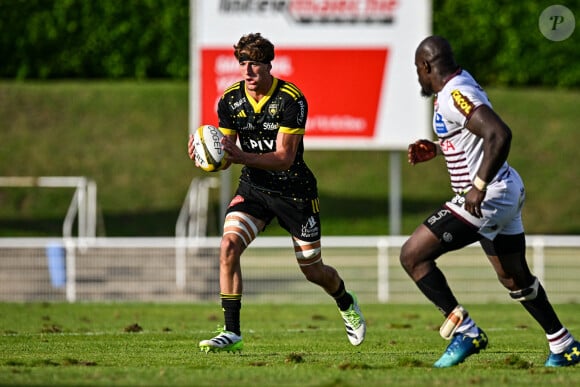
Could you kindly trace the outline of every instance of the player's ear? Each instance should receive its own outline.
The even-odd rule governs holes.
[[[429,62],[428,61],[424,61],[423,60],[422,65],[427,73],[430,73],[431,71],[431,66]]]

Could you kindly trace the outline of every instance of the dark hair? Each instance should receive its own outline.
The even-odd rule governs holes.
[[[251,33],[241,37],[237,44],[233,45],[235,58],[240,62],[242,57],[243,59],[268,64],[274,59],[274,45],[266,38],[262,37],[260,33]]]

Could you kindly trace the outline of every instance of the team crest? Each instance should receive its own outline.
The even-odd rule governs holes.
[[[276,103],[271,103],[268,108],[268,111],[271,116],[276,116],[278,112],[278,104]]]

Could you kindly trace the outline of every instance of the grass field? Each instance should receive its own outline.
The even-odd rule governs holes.
[[[242,324],[245,346],[242,354],[198,352],[197,341],[213,336],[213,329],[223,320],[218,304],[69,304],[53,303],[0,304],[0,385],[201,386],[442,386],[508,386],[579,385],[580,366],[551,370],[542,366],[549,351],[543,332],[520,306],[512,304],[470,306],[470,313],[489,336],[490,344],[487,350],[450,369],[433,369],[432,365],[447,345],[437,332],[442,317],[431,305],[361,305],[369,323],[366,341],[357,348],[348,343],[338,312],[330,301],[326,305],[243,305]],[[580,318],[577,305],[556,305],[561,318],[572,332],[580,336]]]
[[[173,236],[179,211],[191,179],[203,174],[186,155],[188,116],[188,86],[186,82],[112,82],[108,81],[18,82],[1,81],[0,86],[0,113],[2,128],[2,149],[0,153],[0,176],[87,176],[97,182],[101,224],[98,233],[108,236]],[[519,170],[527,186],[527,202],[524,208],[524,222],[530,234],[580,234],[580,211],[576,193],[580,187],[576,165],[580,165],[580,154],[577,150],[577,111],[580,100],[580,90],[488,89],[490,97],[496,109],[513,130],[514,136],[509,162]],[[385,151],[340,151],[307,151],[305,158],[318,177],[323,219],[323,232],[327,235],[389,235],[389,154]],[[72,190],[0,188],[0,236],[55,236],[61,234],[62,222],[72,195]],[[449,179],[442,160],[415,166],[408,165],[402,152],[403,206],[402,234],[408,234],[439,204],[450,197]],[[284,232],[274,224],[266,233],[278,236]]]

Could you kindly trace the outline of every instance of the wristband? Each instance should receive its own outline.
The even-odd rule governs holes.
[[[483,180],[478,176],[476,174],[476,176],[473,182],[473,186],[478,190],[485,193],[488,183]]]

